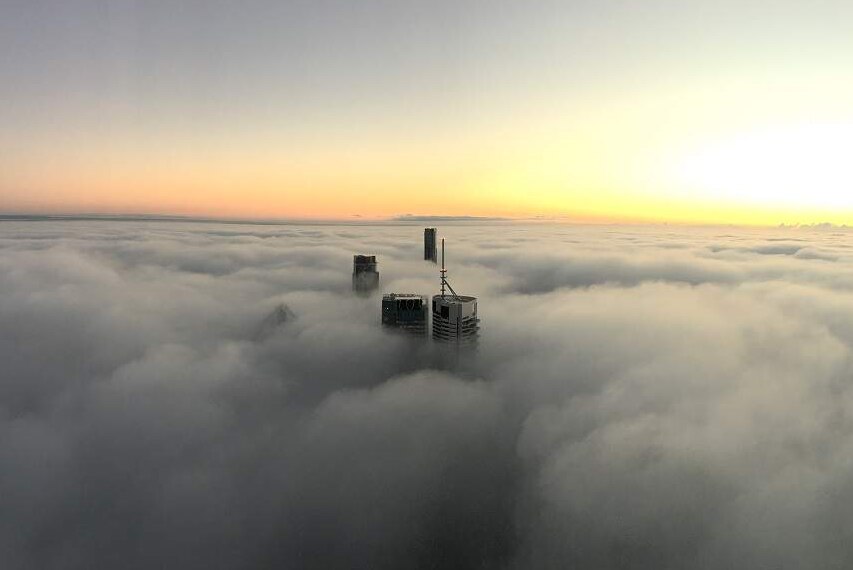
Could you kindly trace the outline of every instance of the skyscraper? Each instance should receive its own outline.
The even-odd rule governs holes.
[[[354,291],[360,294],[367,294],[378,288],[379,282],[379,274],[376,268],[377,264],[375,255],[371,256],[365,255],[354,255],[353,260],[352,287]]]
[[[479,331],[479,319],[477,313],[477,298],[470,296],[461,296],[456,293],[447,281],[444,260],[444,241],[442,238],[442,267],[440,271],[441,287],[441,293],[432,297],[432,337],[434,341],[462,346],[476,344]]]
[[[432,261],[433,263],[437,262],[437,228],[424,228],[424,260]]]
[[[477,298],[469,296],[448,295],[444,296],[438,295],[433,297],[432,316],[432,337],[435,341],[460,345],[472,345],[476,343],[479,331],[479,319],[477,315]]]
[[[397,329],[416,336],[426,336],[428,323],[428,304],[426,296],[414,294],[403,294],[392,293],[383,295],[382,304],[382,323],[385,327]]]

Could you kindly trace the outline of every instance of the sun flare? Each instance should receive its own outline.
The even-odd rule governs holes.
[[[677,175],[684,185],[709,198],[761,205],[772,204],[792,207],[853,208],[853,163],[850,159],[850,151],[853,147],[853,123],[831,124],[811,124],[772,128],[748,132],[693,149],[679,162]]]

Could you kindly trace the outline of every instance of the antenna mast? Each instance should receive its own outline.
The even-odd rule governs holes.
[[[441,297],[444,298],[445,296],[446,276],[445,261],[445,241],[442,237],[441,244],[441,268],[440,272],[441,290]]]
[[[442,264],[440,272],[441,288],[441,297],[444,298],[446,293],[445,288],[448,288],[452,294],[454,298],[458,298],[458,296],[450,285],[447,281],[446,276],[447,271],[445,267],[445,255],[444,238],[442,238],[441,243],[442,243],[441,258]]]

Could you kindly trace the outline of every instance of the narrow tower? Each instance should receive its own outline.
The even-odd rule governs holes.
[[[424,260],[430,261],[436,264],[437,260],[437,228],[424,228]]]

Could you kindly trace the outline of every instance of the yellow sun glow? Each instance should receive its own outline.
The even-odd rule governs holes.
[[[849,153],[853,147],[853,123],[806,124],[757,130],[705,145],[688,153],[678,164],[677,176],[684,185],[703,195],[716,200],[758,204],[771,204],[787,207],[850,208],[853,204],[853,162]]]

